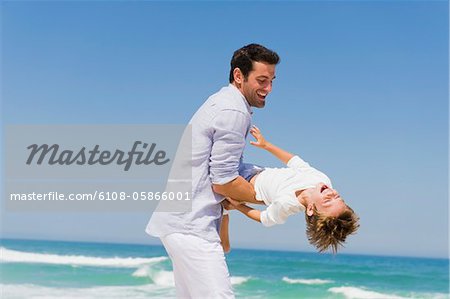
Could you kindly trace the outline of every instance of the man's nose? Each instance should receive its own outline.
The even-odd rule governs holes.
[[[264,88],[264,90],[268,93],[270,93],[272,89],[272,82],[268,83]]]

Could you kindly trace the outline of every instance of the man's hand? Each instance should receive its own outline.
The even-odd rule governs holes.
[[[240,205],[243,203],[231,198],[227,198],[227,201],[235,208],[236,208]]]
[[[221,203],[224,208],[224,209],[229,210],[235,210],[241,203],[235,200],[228,197],[226,197]]]
[[[261,218],[260,215],[262,213],[258,210],[251,208],[244,204],[234,199],[230,198],[225,198],[222,202],[223,207],[228,210],[235,209],[242,213],[248,217],[258,222],[261,222]]]

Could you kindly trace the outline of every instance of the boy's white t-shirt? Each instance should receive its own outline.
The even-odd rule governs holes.
[[[298,156],[294,156],[288,162],[286,168],[266,168],[255,178],[255,190],[257,199],[263,201],[268,206],[267,209],[261,212],[261,221],[264,226],[272,226],[276,224],[283,224],[289,216],[300,212],[305,211],[305,207],[301,204],[295,195],[296,190],[297,191],[315,187],[319,183],[323,183],[332,188],[330,179],[323,173],[312,167]]]

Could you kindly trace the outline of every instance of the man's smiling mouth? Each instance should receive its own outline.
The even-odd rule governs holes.
[[[257,92],[257,95],[262,98],[265,99],[265,97],[268,95],[263,93]]]

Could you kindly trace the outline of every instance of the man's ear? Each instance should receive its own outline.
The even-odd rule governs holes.
[[[306,209],[306,213],[309,217],[310,216],[314,215],[314,205],[312,204],[308,204]]]
[[[237,84],[241,85],[244,79],[244,77],[240,69],[239,68],[235,68],[233,71],[234,80]]]

